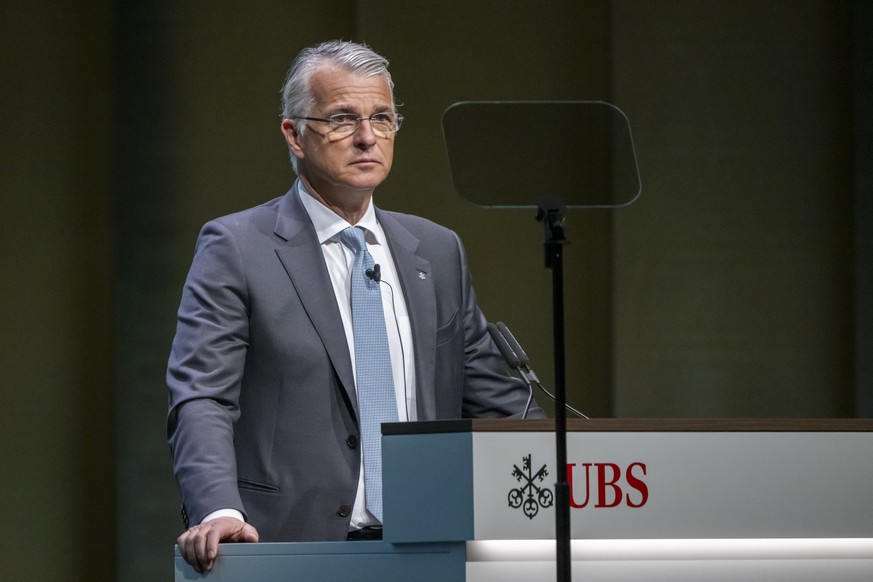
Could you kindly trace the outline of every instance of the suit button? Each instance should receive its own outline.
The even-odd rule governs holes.
[[[337,515],[344,518],[349,516],[351,513],[351,507],[345,504],[340,506],[337,510]]]
[[[348,447],[353,449],[357,447],[358,445],[359,440],[357,436],[358,435],[350,435],[347,439],[346,443]]]

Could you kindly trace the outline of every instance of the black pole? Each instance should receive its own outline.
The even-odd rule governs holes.
[[[555,368],[555,391],[556,461],[557,480],[555,486],[556,556],[557,582],[572,582],[569,488],[567,473],[566,430],[566,401],[564,323],[563,262],[563,247],[567,242],[564,231],[563,204],[558,201],[548,200],[539,205],[537,219],[544,223],[545,233],[545,258],[546,268],[552,269],[553,293],[553,333]]]

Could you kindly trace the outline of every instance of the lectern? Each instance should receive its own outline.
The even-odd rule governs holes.
[[[873,420],[627,420],[569,421],[567,477],[570,485],[573,581],[628,580],[873,580]],[[466,420],[383,425],[384,541],[378,542],[223,544],[213,573],[198,576],[176,553],[176,581],[205,579],[221,582],[249,582],[366,580],[431,582],[541,581],[555,578],[553,421]]]

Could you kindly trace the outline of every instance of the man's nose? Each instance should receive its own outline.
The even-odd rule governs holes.
[[[360,123],[354,134],[355,145],[359,147],[370,147],[376,143],[378,136],[374,133],[371,122],[368,118],[364,118]]]

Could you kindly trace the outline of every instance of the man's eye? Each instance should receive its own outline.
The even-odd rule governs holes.
[[[357,122],[358,116],[350,114],[338,114],[334,115],[330,118],[333,124],[341,125],[356,124]]]
[[[388,113],[379,113],[371,116],[371,122],[375,123],[379,123],[389,125],[393,124],[393,116]]]

